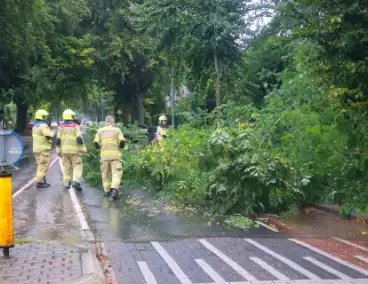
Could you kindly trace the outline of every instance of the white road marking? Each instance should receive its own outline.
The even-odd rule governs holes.
[[[204,239],[200,239],[199,242],[216,255],[223,261],[227,264],[242,276],[247,280],[250,281],[255,281],[258,280],[254,277],[237,263],[228,257],[219,250],[216,248],[214,246]]]
[[[341,242],[354,247],[364,251],[368,252],[368,248],[364,247],[354,243],[347,240],[341,239],[342,238],[333,237],[333,239],[334,239]]]
[[[85,230],[90,230],[90,228],[88,222],[87,222],[78,199],[75,193],[75,189],[72,187],[70,187],[69,192],[70,197],[73,204],[74,209],[81,226],[82,229]],[[63,174],[63,168],[60,157],[59,159],[59,165],[62,172]]]
[[[13,198],[14,198],[24,191],[25,190],[35,182],[35,181],[34,177],[33,179],[29,181],[29,182],[16,192],[13,194]],[[56,158],[50,163],[49,168],[49,169],[57,162],[58,158]]]
[[[308,277],[313,280],[320,280],[321,278],[316,275],[305,269],[299,265],[286,258],[255,241],[250,239],[246,239],[244,240],[253,245],[259,249],[267,253],[276,258],[282,262],[286,264],[295,270]]]
[[[225,284],[227,283],[215,270],[202,259],[195,259],[195,260],[200,267],[214,280],[216,284]]]
[[[249,282],[245,281],[241,281],[225,282],[228,284],[367,284],[367,279],[353,279],[348,281],[339,279],[337,280],[335,279],[331,280],[327,279],[315,280],[315,281],[302,279],[295,279],[297,280],[281,281],[273,281],[269,280],[261,281],[255,281]],[[215,283],[195,283],[198,284],[217,284]]]
[[[249,282],[241,281],[227,282],[227,284],[291,284],[295,281],[295,284],[322,284],[320,283],[312,283],[311,280],[307,280],[306,282],[298,282],[304,280],[297,280],[283,281],[264,280],[260,281],[255,281]],[[331,284],[331,282],[327,282],[325,283],[321,283],[324,284]],[[208,284],[210,283],[205,283]],[[352,283],[347,283],[350,284]],[[203,282],[202,284],[204,284]],[[346,282],[345,284],[347,284]]]
[[[158,242],[151,242],[152,245],[165,261],[168,265],[175,275],[179,280],[182,284],[192,284],[192,283],[188,277],[186,275],[181,269],[175,261],[166,251]]]
[[[328,253],[301,241],[300,241],[296,239],[289,239],[289,240],[294,242],[311,250],[320,254],[337,262],[348,267],[361,273],[367,276],[368,276],[368,271],[362,268],[347,262]]]
[[[347,280],[353,279],[352,278],[341,272],[336,270],[333,268],[319,261],[312,257],[304,257],[304,259],[305,259],[319,267],[325,270],[330,273],[335,275],[342,279]]]
[[[290,278],[289,278],[283,274],[278,271],[273,267],[262,260],[256,257],[249,257],[249,258],[275,277],[280,280],[285,280],[283,281],[290,280]]]
[[[256,224],[257,222],[257,224],[266,228],[274,232],[279,232],[279,230],[268,225],[260,221],[255,221]]]
[[[148,266],[146,262],[144,261],[137,261],[139,267],[147,284],[158,284],[158,283],[155,278]]]
[[[368,263],[368,258],[366,258],[362,256],[357,255],[355,256],[354,257],[364,262]]]

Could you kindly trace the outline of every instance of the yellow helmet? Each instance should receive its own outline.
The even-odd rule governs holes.
[[[165,115],[161,115],[158,120],[159,121],[159,125],[162,121],[165,121],[163,120],[167,121],[167,117]]]
[[[75,114],[72,110],[68,109],[64,111],[63,114],[63,119],[66,120],[74,120],[75,118]]]
[[[49,115],[49,114],[46,110],[40,109],[39,111],[38,109],[35,115],[35,119],[40,120],[46,120]]]

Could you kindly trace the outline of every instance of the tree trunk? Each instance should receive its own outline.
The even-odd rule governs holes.
[[[20,104],[16,104],[17,113],[16,116],[16,123],[15,132],[19,133],[23,133],[26,131],[28,123],[28,111],[29,105],[26,103],[22,103]]]
[[[137,94],[137,104],[138,118],[139,124],[141,124],[143,125],[145,121],[145,111],[143,103],[143,95],[139,94],[138,96]]]
[[[60,107],[60,103],[59,99],[56,103],[56,121],[59,123],[61,119],[61,112]]]
[[[221,104],[221,85],[220,87],[221,75],[219,70],[219,66],[217,54],[216,48],[214,45],[214,59],[216,75],[216,86],[215,93],[216,103],[216,107],[219,107]]]

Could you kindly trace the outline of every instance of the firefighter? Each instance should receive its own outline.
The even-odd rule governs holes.
[[[45,110],[40,109],[36,112],[35,117],[36,122],[33,126],[32,130],[33,146],[33,151],[35,156],[37,167],[37,171],[35,179],[37,188],[46,188],[50,186],[46,181],[45,177],[50,163],[51,156],[52,140],[55,134],[50,129],[48,120],[49,113]]]
[[[96,149],[100,150],[101,160],[101,167],[103,187],[105,192],[105,196],[109,196],[114,199],[118,199],[118,192],[120,185],[123,172],[122,167],[121,153],[120,149],[125,148],[125,140],[124,136],[122,132],[119,128],[115,127],[115,121],[113,116],[107,116],[105,119],[106,126],[99,129],[96,134],[94,142]]]
[[[259,115],[255,112],[254,112],[251,114],[251,118],[249,122],[250,122],[251,126],[255,126],[256,124],[256,120],[258,116]]]
[[[61,158],[63,170],[63,182],[66,190],[72,186],[79,191],[83,189],[80,184],[80,179],[83,172],[82,155],[87,152],[81,132],[79,125],[75,118],[75,114],[72,110],[68,109],[63,112],[63,122],[60,126],[57,136],[56,145],[56,149],[57,153]],[[74,173],[71,177],[71,170]]]
[[[162,144],[163,139],[167,136],[168,127],[167,122],[167,117],[165,115],[161,115],[159,118],[159,127],[157,132],[159,145],[161,142]]]

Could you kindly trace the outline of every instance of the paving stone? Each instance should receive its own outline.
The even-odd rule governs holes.
[[[82,277],[82,262],[80,252],[76,249],[66,246],[56,244],[40,243],[32,243],[28,244],[18,245],[10,251],[11,259],[4,259],[0,256],[0,283],[20,283],[24,284],[33,283],[60,283],[61,280],[65,283],[70,283],[73,279],[78,279]]]

